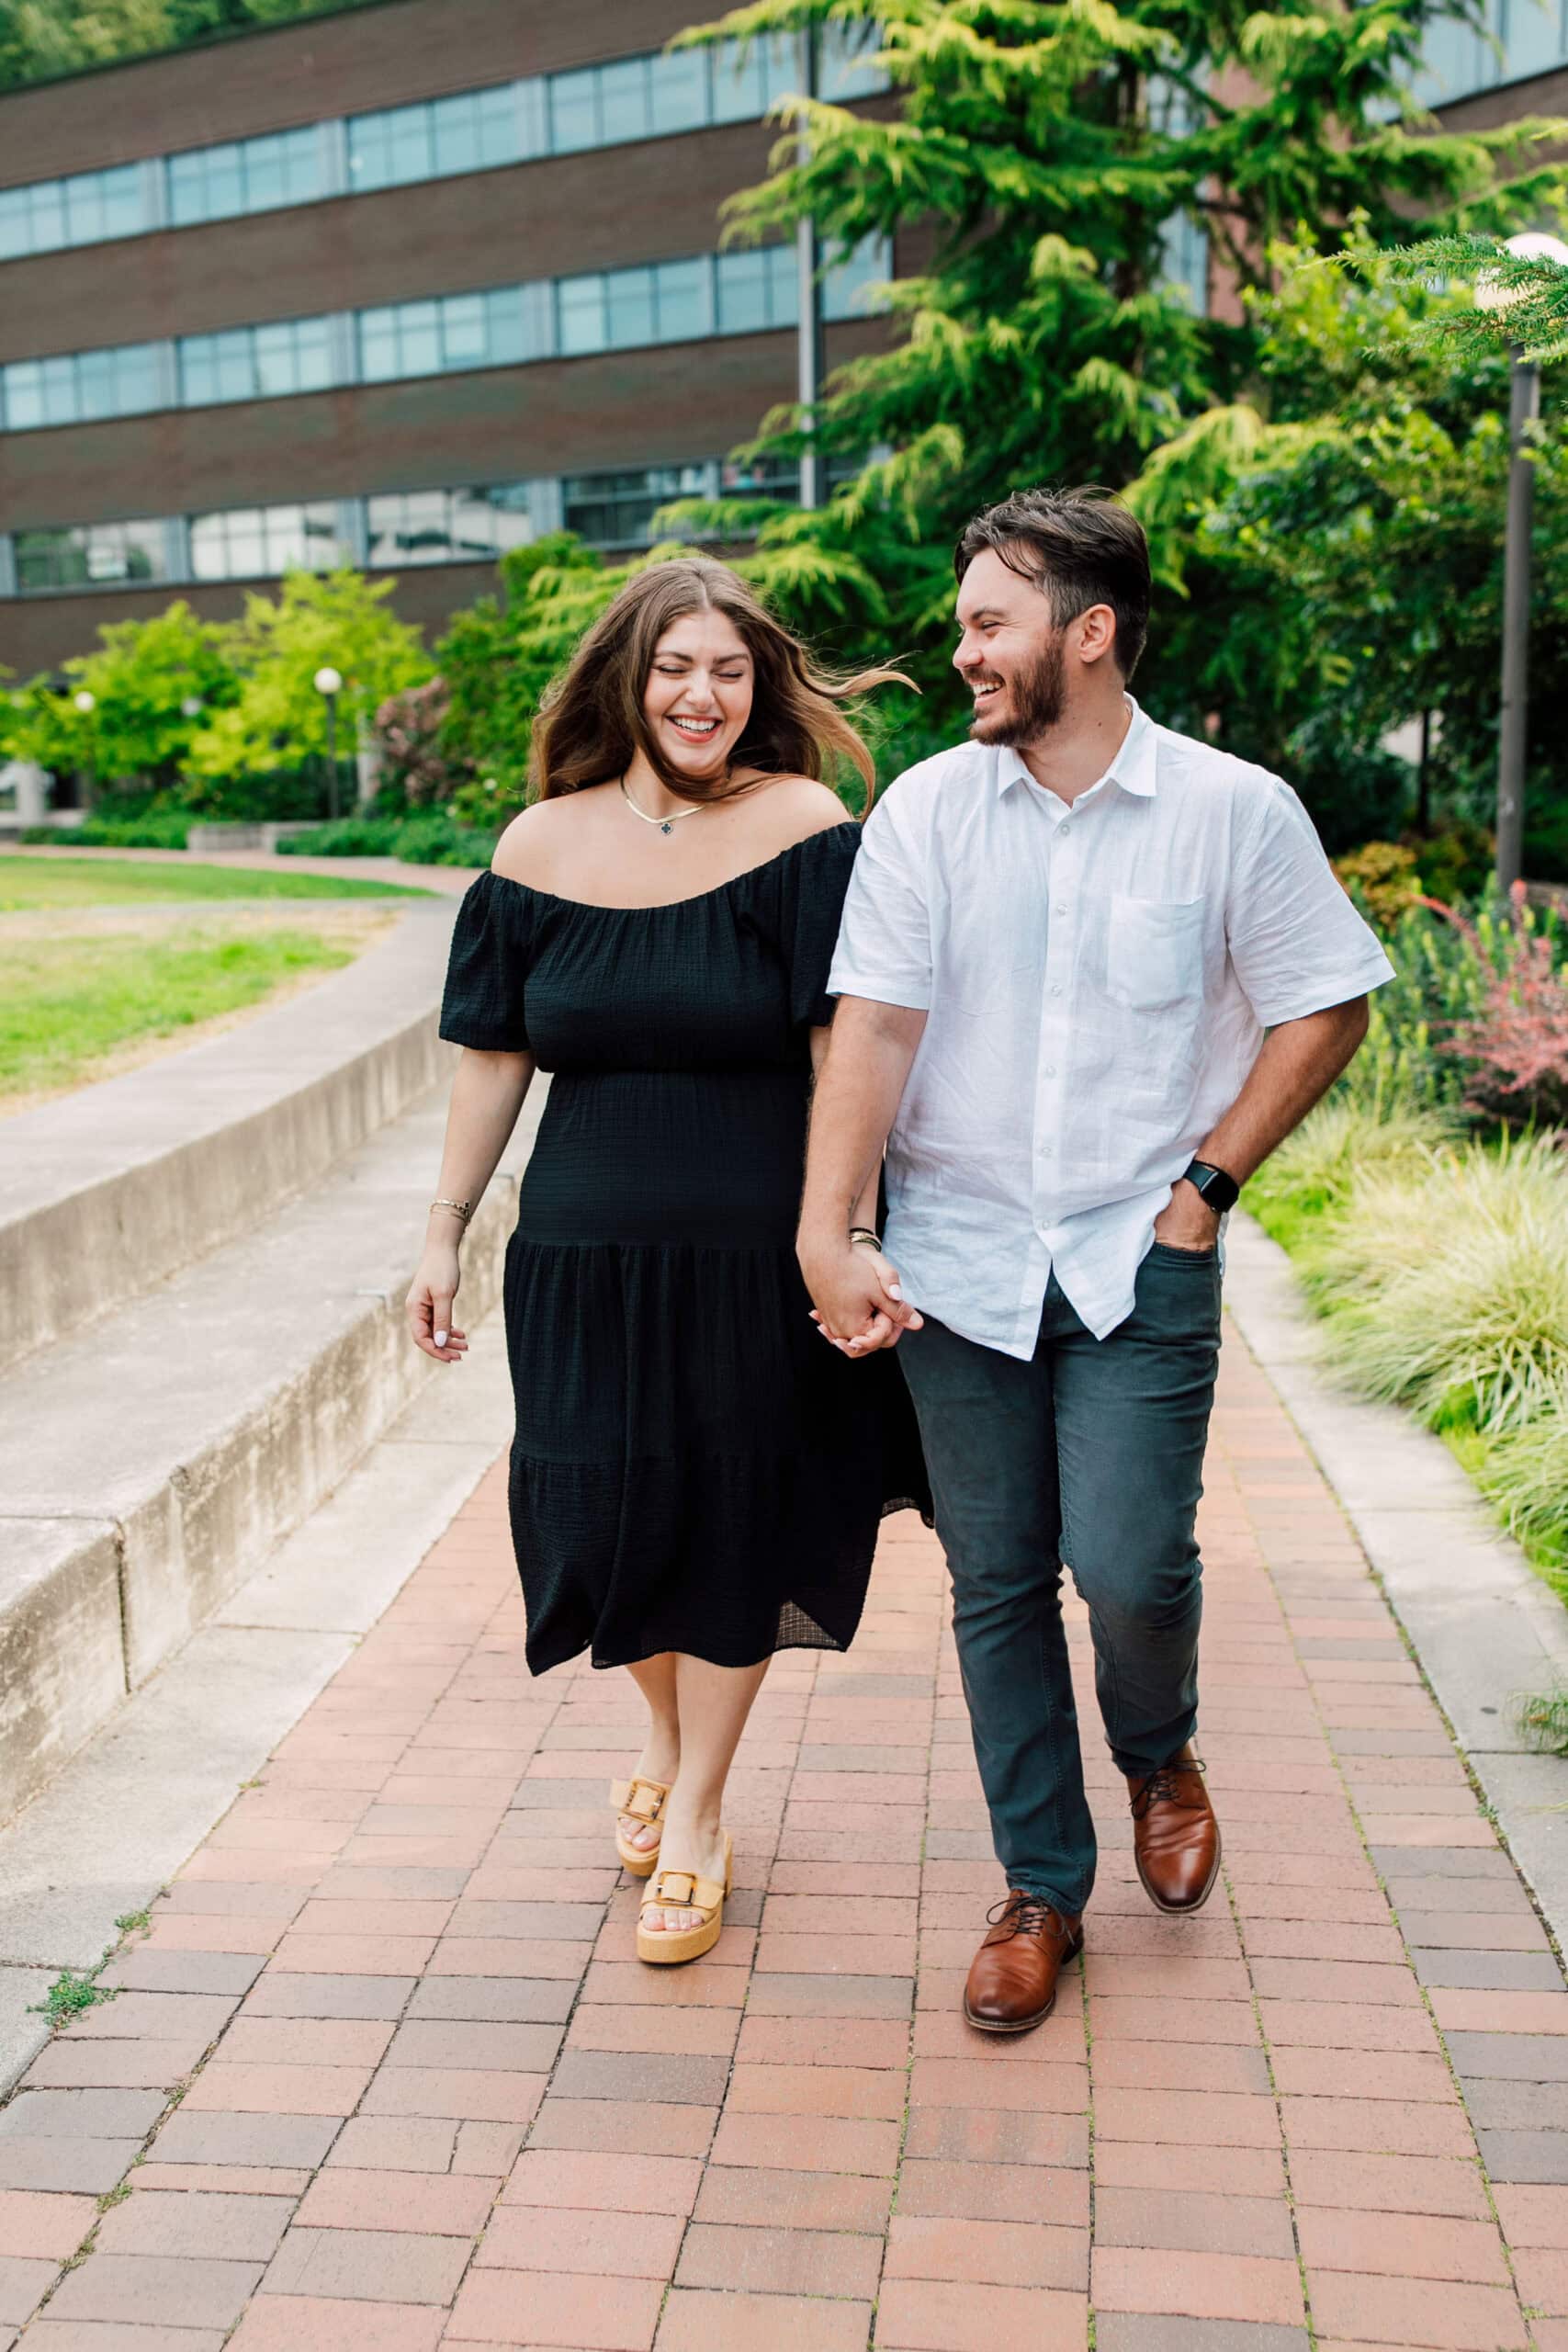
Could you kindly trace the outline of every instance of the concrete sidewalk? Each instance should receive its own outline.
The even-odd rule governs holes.
[[[1553,1953],[1347,1526],[1274,1394],[1231,1330],[1202,1517],[1209,1584],[1202,1736],[1226,1838],[1226,1887],[1195,1920],[1157,1917],[1133,1877],[1123,1793],[1100,1747],[1086,1670],[1082,1698],[1105,1853],[1086,1955],[1045,2030],[999,2045],[969,2033],[955,2011],[962,1974],[998,1892],[953,1659],[939,1549],[910,1518],[889,1523],[863,1632],[849,1657],[787,1653],[770,1676],[732,1781],[739,1887],[716,1953],[685,1971],[645,1970],[631,1954],[636,1890],[615,1872],[604,1782],[634,1754],[636,1694],[582,1664],[529,1682],[498,1465],[108,1973],[119,1994],[51,2041],[0,2118],[0,2346],[58,2352],[400,2352],[551,2346],[596,2352],[1329,2352],[1382,2345],[1450,2352],[1568,2352],[1568,1999]]]

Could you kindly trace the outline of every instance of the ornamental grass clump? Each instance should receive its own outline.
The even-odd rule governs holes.
[[[1568,1398],[1568,1162],[1556,1136],[1513,1140],[1490,1152],[1478,1143],[1435,1153],[1419,1172],[1363,1173],[1325,1248],[1314,1253],[1312,1279],[1328,1316],[1327,1353],[1364,1394],[1407,1405],[1430,1426],[1498,1435],[1519,1430]]]
[[[1374,1093],[1365,1100],[1338,1092],[1319,1104],[1270,1158],[1247,1187],[1247,1203],[1269,1231],[1298,1252],[1303,1272],[1311,1283],[1318,1260],[1331,1279],[1338,1220],[1347,1210],[1357,1188],[1370,1175],[1419,1179],[1451,1143],[1457,1131],[1454,1116],[1437,1108],[1410,1103],[1396,1088],[1386,1102]]]
[[[1510,1532],[1534,1553],[1562,1597],[1568,1600],[1568,1396],[1566,1392],[1551,1410],[1488,1452],[1477,1473],[1483,1490],[1501,1507]],[[1568,1712],[1564,1713],[1564,1732],[1568,1735]],[[1562,1703],[1568,1710],[1567,1693]]]

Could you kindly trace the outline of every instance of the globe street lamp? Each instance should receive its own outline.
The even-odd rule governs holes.
[[[1505,545],[1501,699],[1496,803],[1496,883],[1505,901],[1522,875],[1528,709],[1528,660],[1534,477],[1532,445],[1540,404],[1540,367],[1516,345],[1511,345],[1510,453]],[[1545,233],[1529,232],[1507,239],[1505,250],[1519,257],[1568,265],[1568,244]],[[1475,287],[1476,303],[1488,311],[1505,311],[1517,293],[1483,275]]]
[[[96,733],[89,726],[88,732],[88,752],[84,809],[90,814],[96,801]],[[82,687],[73,695],[74,709],[85,719],[90,720],[96,705],[96,698],[90,690]]]
[[[331,820],[335,822],[339,816],[339,783],[336,750],[336,699],[343,684],[342,675],[335,668],[326,664],[314,673],[314,687],[325,698],[326,709],[329,773],[329,811]]]

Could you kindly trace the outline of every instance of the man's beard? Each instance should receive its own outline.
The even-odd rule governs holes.
[[[1065,706],[1065,652],[1060,633],[1053,634],[1033,663],[1007,684],[1004,689],[1011,707],[1010,715],[992,722],[982,709],[976,713],[971,730],[976,740],[1000,746],[1020,747],[1048,732],[1061,720]]]

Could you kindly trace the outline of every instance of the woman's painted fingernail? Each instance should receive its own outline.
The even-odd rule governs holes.
[[[904,1295],[900,1286],[897,1284],[889,1284],[886,1294],[892,1298],[902,1303]]]
[[[434,1344],[438,1347],[445,1347],[447,1341],[448,1336],[446,1330],[443,1329],[434,1333]]]

